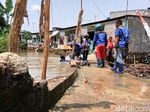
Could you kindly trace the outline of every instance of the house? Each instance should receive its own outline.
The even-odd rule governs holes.
[[[144,28],[142,23],[139,18],[139,16],[135,15],[125,15],[123,16],[117,17],[104,20],[100,21],[93,22],[85,24],[82,24],[81,29],[81,35],[84,35],[88,33],[91,40],[93,39],[94,33],[95,25],[99,23],[105,24],[105,30],[107,33],[108,37],[110,36],[114,37],[115,25],[116,20],[121,19],[123,21],[123,25],[127,24],[130,34],[129,43],[130,55],[131,53],[133,58],[133,55],[136,55],[138,59],[140,59],[143,53],[147,53],[150,52],[150,39],[147,34]],[[58,45],[58,46],[68,44],[73,38],[75,34],[76,26],[70,26],[72,27],[61,28],[57,28],[60,32],[58,36],[57,34],[57,39],[55,36],[55,40]],[[150,25],[150,17],[148,16],[143,16],[146,22]]]
[[[105,30],[107,33],[108,37],[110,36],[114,37],[115,25],[115,21],[119,19],[122,19],[124,26],[126,23],[127,22],[130,34],[129,44],[130,50],[133,53],[139,53],[146,52],[150,52],[150,39],[147,35],[143,26],[138,16],[134,15],[126,15],[128,16],[123,16],[110,19],[106,20],[99,21],[86,24],[83,24],[81,27],[81,35],[83,35],[87,33],[89,34],[90,39],[94,39],[93,38],[94,33],[95,25],[99,23],[105,24]],[[72,27],[63,28],[59,29],[60,31],[60,37],[69,37],[71,35],[72,37],[75,33],[75,30],[76,26],[72,26]],[[144,18],[150,26],[150,17],[144,16]]]

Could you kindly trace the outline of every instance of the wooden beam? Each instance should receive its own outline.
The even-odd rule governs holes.
[[[50,42],[49,37],[49,30],[50,16],[50,0],[45,0],[44,5],[44,51],[43,56],[42,71],[42,77],[41,77],[44,81],[46,78],[46,72],[48,59],[49,49],[49,40]]]

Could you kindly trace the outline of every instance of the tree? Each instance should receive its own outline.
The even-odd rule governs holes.
[[[26,44],[27,42],[27,40],[31,40],[32,39],[32,35],[31,32],[24,30],[23,32],[22,30],[21,37],[24,41],[25,39]]]
[[[9,24],[9,20],[12,15],[11,10],[12,12],[13,7],[13,3],[12,0],[6,0],[5,2],[5,6],[3,6],[3,5],[0,1],[0,16],[6,16],[6,23]]]
[[[5,20],[3,16],[0,16],[0,29],[1,29],[6,26],[6,24]]]
[[[6,36],[4,35],[2,36],[0,36],[0,53],[5,52],[8,50],[8,39],[6,34]]]
[[[10,30],[9,35],[9,51],[11,52],[18,53],[18,41],[20,33],[21,28],[23,23],[23,18],[27,16],[26,6],[27,4],[27,0],[16,0],[15,9],[14,7],[13,17]]]
[[[6,34],[6,28],[8,32],[8,28],[6,24],[5,20],[3,16],[0,16],[0,36],[1,36],[5,34]]]

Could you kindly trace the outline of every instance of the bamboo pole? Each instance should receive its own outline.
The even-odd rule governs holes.
[[[42,71],[42,77],[41,77],[44,81],[46,78],[46,72],[48,59],[49,47],[49,30],[50,16],[50,0],[45,0],[44,5],[44,51],[43,56]]]
[[[21,28],[21,27],[23,23],[23,19],[26,15],[27,16],[26,6],[27,2],[27,0],[16,0],[15,8],[13,14],[13,19],[10,30],[9,37],[9,48],[8,48],[10,52],[18,53],[18,41]]]
[[[74,53],[75,45],[77,41],[80,41],[80,35],[79,35],[81,32],[81,25],[83,13],[83,10],[82,7],[79,13],[78,19],[77,26],[75,34],[74,43],[72,51],[72,55]]]

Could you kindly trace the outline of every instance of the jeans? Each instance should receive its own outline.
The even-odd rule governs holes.
[[[118,72],[123,73],[124,69],[123,64],[123,48],[115,48],[115,57],[113,70],[116,72]]]

